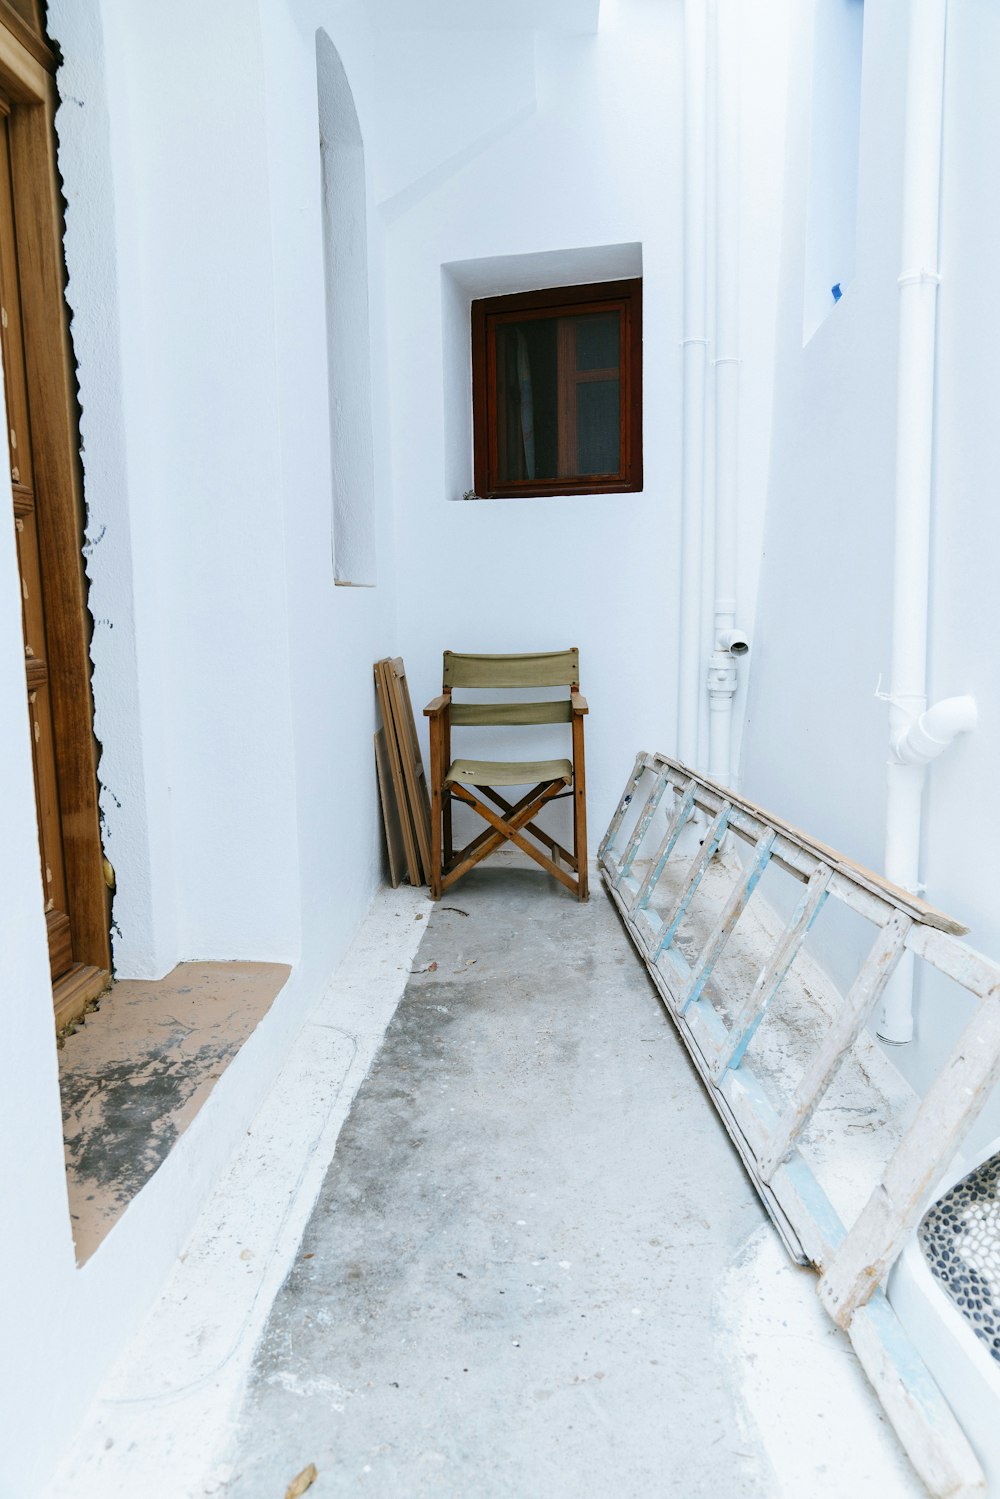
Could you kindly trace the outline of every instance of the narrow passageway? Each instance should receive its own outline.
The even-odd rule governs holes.
[[[581,907],[538,873],[504,858],[469,876],[433,911],[409,983],[372,1070],[358,1092],[290,1275],[270,1312],[231,1454],[231,1499],[277,1497],[309,1462],[319,1470],[314,1493],[391,1496],[762,1496],[778,1493],[771,1466],[740,1412],[738,1369],[718,1302],[727,1272],[764,1220],[761,1207],[603,890]]]

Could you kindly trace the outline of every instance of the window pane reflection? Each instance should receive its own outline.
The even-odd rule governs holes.
[[[546,317],[500,322],[496,326],[497,459],[500,482],[567,479],[580,476],[617,475],[621,466],[619,365],[621,340],[621,315],[618,310],[570,317]]]

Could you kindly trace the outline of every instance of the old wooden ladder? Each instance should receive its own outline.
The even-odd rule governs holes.
[[[1000,967],[958,940],[965,928],[751,803],[663,755],[640,753],[597,856],[603,879],[790,1255],[820,1271],[819,1296],[830,1317],[848,1332],[858,1357],[919,1474],[934,1496],[985,1495],[983,1472],[954,1415],[897,1319],[884,1291],[888,1272],[933,1196],[935,1186],[980,1112],[1000,1071]],[[977,998],[978,1005],[853,1224],[843,1222],[801,1148],[802,1137],[848,1052],[854,1046],[904,951],[937,969]],[[748,1057],[748,1049],[824,902],[833,898],[868,920],[876,930],[872,947],[786,1104],[776,1107]],[[752,986],[725,1021],[705,988],[770,860],[801,883],[800,897]],[[698,888],[728,834],[750,846],[725,903],[697,956],[686,959],[675,940]],[[658,909],[652,898],[690,823],[686,838],[694,850],[678,884],[664,884]]]

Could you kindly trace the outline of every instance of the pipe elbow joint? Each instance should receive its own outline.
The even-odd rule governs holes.
[[[978,725],[978,711],[975,698],[965,695],[941,700],[929,708],[897,738],[893,745],[893,758],[899,764],[924,765],[940,756],[960,733],[973,731]]]
[[[720,632],[717,637],[716,650],[725,653],[734,658],[739,658],[749,653],[750,647],[750,641],[746,634],[739,630],[734,629]]]

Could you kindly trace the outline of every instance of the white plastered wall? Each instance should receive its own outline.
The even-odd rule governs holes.
[[[49,7],[49,25],[65,54],[59,122],[74,346],[80,369],[95,694],[106,845],[116,869],[115,960],[120,974],[154,977],[186,958],[257,958],[292,962],[292,978],[173,1151],[82,1270],[75,1266],[62,1159],[61,1122],[41,907],[29,790],[14,794],[30,767],[22,691],[4,720],[2,755],[13,808],[25,809],[6,841],[11,929],[3,958],[12,1047],[0,1061],[4,1125],[5,1285],[14,1289],[2,1394],[7,1429],[19,1435],[0,1452],[0,1493],[33,1493],[109,1362],[148,1306],[288,1047],[365,911],[382,872],[371,762],[371,660],[392,647],[391,572],[363,598],[334,589],[314,31],[293,51],[310,87],[281,96],[283,53],[263,37],[271,18],[241,4],[137,11],[76,1]],[[3,636],[4,657],[19,654],[15,583],[2,591],[16,611]],[[286,198],[272,192],[271,155],[276,152]],[[385,532],[388,498],[383,479],[375,503]]]
[[[379,8],[360,3],[335,7],[321,0],[262,0],[274,278],[277,392],[285,515],[289,666],[293,707],[303,954],[338,951],[356,925],[382,872],[372,746],[375,724],[372,661],[399,652],[413,670],[410,624],[399,612],[394,512],[408,503],[409,485],[400,492],[392,467],[392,439],[413,394],[394,358],[388,323],[391,317],[387,236],[431,184],[445,180],[534,107],[534,46],[531,32],[515,29],[492,32],[486,49],[480,33],[435,29],[413,32],[378,26]],[[369,196],[367,220],[372,392],[375,588],[331,588],[330,537],[331,486],[315,39],[321,29],[336,48],[350,83],[364,143]],[[440,401],[436,415],[438,444],[442,443]],[[466,107],[473,96],[482,102],[476,111]],[[491,88],[501,75],[507,86]]]
[[[408,560],[399,577],[400,629],[416,701],[425,702],[439,690],[443,648],[496,651],[580,645],[582,685],[592,707],[587,724],[588,803],[593,851],[640,748],[675,749],[681,450],[683,7],[604,0],[597,38],[538,40],[536,112],[441,185],[429,182],[426,197],[388,227],[387,246],[393,374],[411,391],[392,427],[398,554]],[[467,411],[469,298],[540,286],[629,276],[643,275],[644,489],[639,495],[462,502],[474,482]],[[753,621],[767,480],[783,177],[777,170],[785,126],[787,18],[782,5],[742,18],[740,65],[744,116],[741,134],[740,249],[746,288],[741,302],[738,566],[739,620],[747,629]],[[712,555],[705,545],[703,666],[711,649]],[[709,387],[705,505],[713,505],[713,409]],[[527,750],[509,732],[477,747],[505,755]],[[445,439],[442,452],[439,409],[443,398]]]
[[[757,642],[754,633],[770,471],[776,349],[786,185],[783,167],[789,104],[789,49],[797,0],[774,0],[764,9],[746,1],[729,12],[738,30],[736,47],[739,96],[738,183],[718,182],[710,123],[708,292],[709,368],[706,408],[705,520],[709,523],[715,502],[716,463],[714,359],[720,354],[715,325],[715,275],[716,195],[720,192],[736,193],[740,279],[737,355],[739,362],[739,395],[737,425],[737,575],[736,624],[750,639],[750,654],[737,663],[737,692],[734,700],[732,762],[734,786],[740,787],[743,736],[749,725],[747,710],[749,684],[756,668]],[[700,767],[708,767],[708,700],[706,686],[708,655],[714,642],[715,558],[708,534],[704,545],[701,700],[699,732]]]
[[[1000,803],[995,793],[996,766],[1000,760],[1000,675],[995,648],[996,557],[1000,556],[1000,507],[997,503],[1000,444],[996,414],[1000,401],[1000,292],[995,271],[1000,222],[992,144],[1000,127],[1000,109],[991,80],[1000,66],[1000,17],[993,6],[978,1],[950,6],[946,53],[936,417],[936,448],[929,675],[931,700],[957,693],[973,693],[981,716],[976,732],[963,736],[930,770],[925,808],[923,873],[929,898],[970,926],[968,942],[1000,959],[999,875]],[[950,992],[937,1004],[929,988],[917,996],[917,1027],[939,1056],[969,1012],[969,1002],[957,1006]],[[1000,1098],[995,1098],[976,1135],[983,1142],[1000,1134]]]
[[[2,1453],[4,1484],[28,1492],[162,1279],[208,1189],[367,905],[381,868],[372,754],[372,660],[402,651],[418,706],[437,691],[443,647],[516,650],[579,644],[592,714],[587,727],[592,847],[639,748],[674,747],[681,315],[681,6],[605,0],[599,33],[536,35],[522,29],[404,31],[377,23],[379,7],[294,0],[127,10],[107,0],[51,0],[50,25],[65,54],[59,127],[75,349],[80,364],[95,688],[107,846],[117,871],[115,956],[121,972],[152,976],[186,957],[259,957],[293,962],[293,978],[179,1144],[82,1272],[75,1268],[67,1215],[42,925],[25,919],[4,956],[10,991],[34,996],[18,1019],[23,1047],[0,1062],[4,1099],[26,1144],[6,1197],[19,1234],[1,1237],[22,1313],[4,1409],[22,1439]],[[588,276],[644,271],[644,493],[637,495],[466,504],[454,497],[454,364],[446,362],[446,334],[486,261],[609,247],[623,247]],[[351,84],[366,152],[376,589],[334,589],[316,56],[318,29],[335,45]],[[752,607],[766,438],[779,181],[746,196],[743,235],[754,294],[743,302],[741,609]],[[762,27],[744,39],[748,158],[760,164],[783,127]],[[17,673],[8,660],[0,685],[16,709],[4,717],[3,755],[14,786],[31,774]],[[11,831],[12,913],[30,913],[37,867],[30,820]]]
[[[874,690],[888,687],[894,492],[899,258],[907,8],[900,0],[867,0],[865,16],[855,280],[806,345],[802,339],[803,266],[809,174],[809,81],[813,52],[808,7],[801,7],[791,39],[791,88],[768,504],[743,759],[745,792],[876,871],[883,867],[887,709]],[[1000,917],[995,900],[999,809],[990,789],[1000,741],[992,642],[993,561],[1000,543],[995,487],[1000,369],[996,356],[1000,312],[992,252],[1000,226],[987,143],[999,125],[989,80],[1000,59],[1000,28],[990,5],[950,6],[947,46],[935,436],[936,447],[929,688],[931,700],[967,691],[977,696],[980,729],[959,739],[928,772],[923,867],[927,898],[969,925],[972,945],[1000,956]],[[917,1042],[889,1054],[920,1089],[942,1063],[970,1005],[963,995],[924,983],[917,1002]],[[817,951],[837,979],[846,980],[870,940],[867,928],[840,929],[834,921]],[[1000,1110],[995,1100],[976,1133],[983,1140],[996,1134]]]
[[[372,7],[289,0],[127,9],[106,0],[52,0],[48,21],[64,52],[58,132],[67,206],[67,259],[82,407],[94,679],[106,845],[116,869],[115,958],[119,973],[153,977],[185,958],[260,958],[292,962],[291,980],[168,1158],[82,1270],[76,1267],[68,1217],[38,868],[11,545],[0,553],[8,622],[0,644],[0,696],[7,702],[0,751],[9,789],[3,963],[12,1045],[0,1061],[6,1139],[23,1143],[3,1153],[6,1285],[16,1290],[0,1397],[13,1440],[0,1451],[0,1493],[34,1493],[101,1375],[148,1305],[301,1023],[355,929],[382,874],[373,762],[372,660],[411,645],[411,632],[396,628],[389,422],[404,421],[410,386],[390,370],[383,263],[384,231],[535,109],[535,42],[527,30],[500,30],[487,48],[467,31],[411,36],[374,26]],[[320,27],[337,49],[350,81],[366,146],[376,589],[334,589],[316,57]],[[440,397],[434,412],[437,452],[443,445]]]
[[[393,466],[398,558],[399,633],[417,706],[440,691],[442,649],[500,652],[580,647],[582,687],[592,706],[587,725],[587,775],[593,847],[640,746],[672,745],[675,683],[679,453],[681,9],[605,0],[597,37],[537,39],[537,110],[389,225],[387,239],[390,351],[397,390],[408,392],[393,412]],[[644,491],[638,494],[465,502],[459,496],[474,485],[466,413],[444,408],[463,399],[467,377],[454,354],[468,334],[467,311],[470,295],[633,274],[640,263],[643,275]],[[503,758],[522,749],[510,737],[478,744]],[[564,254],[607,246],[633,248],[590,259]]]
[[[189,48],[182,5],[168,15],[84,2],[78,6],[53,5],[50,23],[67,56],[58,129],[67,199],[67,256],[82,404],[97,727],[104,750],[100,769],[107,850],[119,877],[114,914],[115,968],[122,976],[157,977],[185,957],[293,959],[299,949],[283,559],[283,521],[277,448],[272,271],[260,28],[252,11],[226,3],[215,8],[201,47]]]

